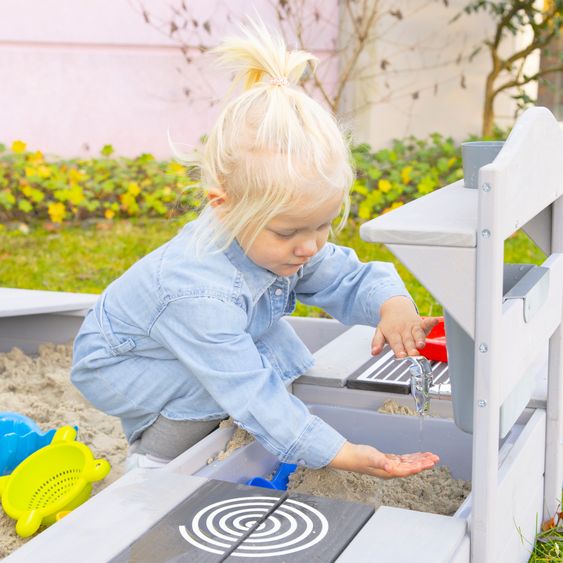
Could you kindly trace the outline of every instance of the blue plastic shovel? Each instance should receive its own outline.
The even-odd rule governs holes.
[[[297,467],[296,464],[281,463],[278,468],[271,481],[261,477],[254,477],[247,481],[246,485],[278,490],[287,490],[288,481],[290,474],[294,472]]]

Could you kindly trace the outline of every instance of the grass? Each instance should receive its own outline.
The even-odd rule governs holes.
[[[14,226],[0,230],[0,286],[17,288],[90,293],[99,293],[114,279],[141,257],[171,238],[182,226],[183,220],[144,219],[138,220],[109,222],[103,221],[85,223],[53,230],[40,226]],[[442,307],[433,297],[399,261],[383,245],[363,242],[359,237],[357,229],[351,227],[339,234],[335,242],[353,247],[362,261],[380,260],[394,263],[423,315],[438,315],[442,313]],[[522,232],[506,242],[506,262],[540,264],[546,257]],[[295,314],[305,316],[325,316],[319,309],[299,304]]]
[[[87,222],[54,230],[40,226],[30,227],[14,225],[9,228],[0,226],[0,286],[17,288],[92,293],[99,293],[114,279],[140,258],[175,235],[182,226],[183,220],[144,219],[144,220]],[[421,315],[438,315],[442,313],[441,306],[404,266],[382,245],[364,242],[359,238],[357,228],[350,227],[339,235],[335,242],[353,247],[362,261],[379,260],[393,262],[418,306]],[[546,257],[523,232],[519,232],[505,242],[505,261],[514,263],[541,264]],[[558,527],[539,534],[530,561],[534,563],[553,563],[562,561],[563,541],[563,530]],[[295,314],[303,316],[327,316],[320,309],[298,304]]]
[[[532,554],[529,563],[561,563],[563,560],[563,527],[558,527],[540,533],[536,536],[536,540]]]

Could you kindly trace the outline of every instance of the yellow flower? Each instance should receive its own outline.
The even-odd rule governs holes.
[[[114,215],[115,217],[115,212],[111,209],[106,209],[104,213],[105,218],[109,220],[113,219]]]
[[[141,190],[137,182],[129,182],[128,185],[127,191],[133,198],[139,194]]]
[[[380,179],[378,183],[378,187],[381,192],[386,193],[390,191],[392,186],[390,182],[386,179]]]
[[[17,140],[12,143],[11,150],[12,152],[17,154],[21,154],[25,152],[27,146],[26,143],[20,140]]]
[[[407,166],[401,170],[401,178],[404,184],[408,184],[410,182],[411,178],[410,173],[411,175],[412,168],[411,166]]]
[[[86,175],[81,171],[75,168],[71,168],[68,173],[69,179],[71,183],[78,183],[85,179]]]
[[[173,161],[168,164],[167,171],[170,174],[184,175],[185,174],[185,170],[184,166],[174,161]]]
[[[27,159],[30,164],[38,164],[44,161],[44,157],[42,152],[40,151],[35,151],[34,153],[30,153],[27,157]]]
[[[73,184],[69,191],[67,199],[73,204],[78,205],[84,201],[85,196],[81,187]]]
[[[42,165],[40,165],[37,169],[37,174],[42,178],[49,178],[51,174],[51,170],[48,166]]]
[[[48,213],[51,219],[55,223],[62,223],[62,221],[66,215],[66,212],[64,204],[59,202],[54,203],[50,203],[48,207]]]

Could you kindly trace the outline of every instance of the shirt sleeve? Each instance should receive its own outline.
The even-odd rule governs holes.
[[[321,467],[330,463],[345,442],[345,438],[320,418],[311,414],[305,405],[296,397],[289,392],[284,383],[258,351],[250,334],[246,332],[247,318],[246,312],[234,303],[214,297],[183,297],[169,303],[151,328],[151,336],[172,352],[200,382],[225,412],[232,416],[238,425],[254,435],[259,442],[283,462],[300,464],[313,468]]]
[[[381,305],[391,297],[400,296],[411,297],[392,263],[373,261],[375,262],[362,263],[352,249],[327,243],[311,261],[304,266],[302,274],[295,287],[296,297],[306,304],[320,307],[342,323],[349,325],[359,324],[374,326],[378,325]]]

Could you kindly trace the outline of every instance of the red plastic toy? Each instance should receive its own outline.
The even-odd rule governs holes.
[[[438,361],[447,363],[448,357],[446,343],[446,338],[444,321],[444,317],[439,317],[440,321],[431,331],[426,338],[426,344],[424,348],[419,351],[421,355],[432,361]]]

